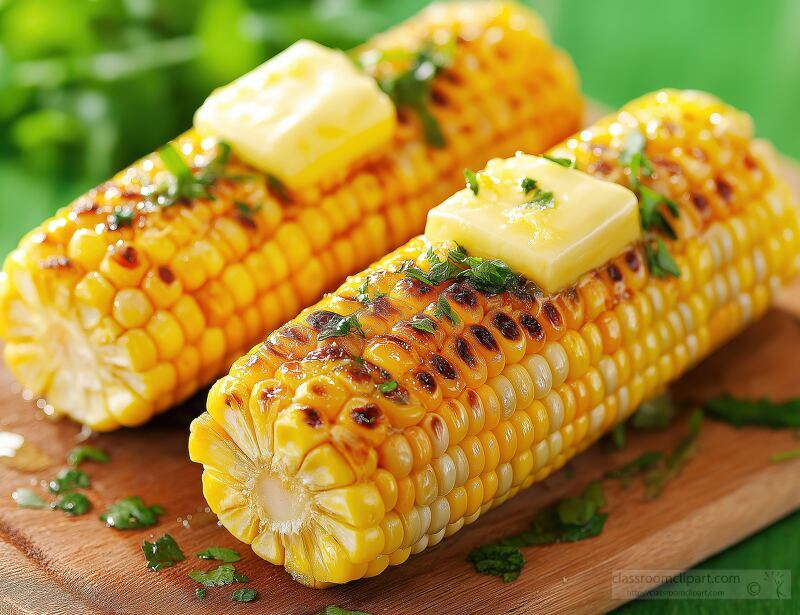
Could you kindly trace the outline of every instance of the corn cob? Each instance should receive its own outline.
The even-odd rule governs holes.
[[[580,170],[628,186],[631,170],[620,159],[626,132],[641,129],[653,174],[640,181],[678,204],[680,217],[671,219],[678,239],[665,241],[679,267],[680,276],[659,278],[651,273],[640,241],[560,293],[482,293],[461,280],[431,287],[407,275],[409,263],[428,270],[430,248],[442,259],[451,246],[417,237],[306,310],[236,362],[229,373],[211,388],[206,412],[193,422],[189,444],[191,459],[204,465],[203,490],[208,503],[226,528],[266,560],[283,566],[299,582],[317,587],[373,576],[438,542],[559,468],[753,319],[764,313],[777,288],[799,269],[798,213],[766,145],[752,140],[750,118],[699,92],[662,91],[635,101],[550,152],[575,159]],[[355,314],[362,332],[320,340],[330,321]]]
[[[453,41],[453,61],[431,81],[430,111],[444,135],[445,147],[428,146],[418,116],[400,108],[397,131],[386,150],[320,184],[287,195],[268,178],[232,158],[207,195],[192,196],[167,209],[142,202],[167,175],[159,155],[148,156],[82,197],[29,233],[6,261],[0,280],[0,330],[6,363],[27,390],[46,399],[46,411],[66,414],[98,431],[141,424],[213,380],[263,335],[320,297],[322,293],[423,229],[426,210],[459,186],[463,167],[482,163],[487,155],[509,155],[517,149],[540,152],[578,128],[582,109],[575,72],[565,55],[549,46],[540,22],[526,9],[504,1],[479,4],[436,5],[356,51],[362,58],[377,52],[415,51],[432,42]],[[175,141],[175,147],[196,175],[204,173],[218,160],[223,147],[190,131]],[[389,59],[366,67],[378,78],[406,69]]]

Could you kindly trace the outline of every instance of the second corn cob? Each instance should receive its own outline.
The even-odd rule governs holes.
[[[442,540],[563,465],[712,350],[766,310],[775,291],[798,270],[800,243],[797,209],[766,144],[753,141],[749,118],[702,93],[662,91],[634,102],[550,152],[574,159],[579,169],[608,180],[633,186],[643,195],[661,194],[661,217],[676,239],[662,233],[651,240],[668,249],[675,263],[655,254],[644,244],[634,244],[566,290],[550,296],[534,290],[484,293],[469,282],[450,279],[440,284],[428,284],[432,264],[448,262],[456,246],[416,238],[305,311],[235,363],[230,373],[211,389],[206,413],[193,422],[189,446],[192,459],[203,464],[203,495],[224,526],[266,560],[284,566],[297,581],[317,587],[375,575]],[[642,135],[639,163],[634,166],[626,144],[632,132]],[[635,168],[650,170],[633,178]]]
[[[344,278],[420,231],[428,208],[459,186],[462,167],[480,164],[487,155],[508,155],[517,149],[540,152],[578,127],[581,107],[574,70],[563,55],[549,46],[539,21],[524,8],[505,2],[437,5],[358,50],[356,57],[379,59],[366,67],[378,79],[408,70],[402,60],[433,44],[453,47],[451,62],[430,81],[430,111],[445,143],[431,144],[414,110],[402,109],[396,133],[383,151],[319,184],[287,194],[273,179],[227,156],[224,146],[191,130],[174,143],[172,167],[188,167],[176,175],[158,154],[146,158],[85,195],[29,233],[9,257],[0,276],[0,330],[6,363],[30,394],[43,397],[47,411],[66,414],[98,431],[137,425],[188,396],[213,379],[252,344]],[[181,198],[165,202],[153,192],[168,179]],[[379,60],[400,55],[400,62]]]

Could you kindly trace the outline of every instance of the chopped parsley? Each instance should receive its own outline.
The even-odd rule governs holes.
[[[62,511],[71,516],[78,516],[87,513],[91,506],[90,502],[86,496],[80,493],[73,492],[69,492],[61,495],[57,498],[55,502],[50,505],[52,509],[57,509]]]
[[[158,522],[158,518],[165,513],[164,508],[158,504],[150,506],[145,505],[141,498],[137,496],[133,496],[116,501],[100,516],[100,520],[105,522],[109,526],[119,530],[137,529],[154,525]]]
[[[358,319],[356,312],[348,316],[344,316],[337,314],[333,314],[331,318],[323,327],[320,331],[318,337],[319,341],[334,337],[342,337],[354,331],[364,337],[364,332]]]
[[[195,592],[195,596],[200,600],[204,600],[205,599],[207,590],[203,587],[199,587],[201,588],[196,588]]]
[[[106,225],[109,230],[114,231],[124,227],[128,227],[132,226],[135,215],[135,212],[133,208],[126,206],[116,206],[111,214],[108,215]]]
[[[157,151],[165,169],[172,175],[172,181],[165,185],[158,187],[155,193],[156,197],[155,204],[161,207],[168,207],[183,201],[188,201],[199,198],[215,199],[208,189],[214,182],[225,176],[224,172],[230,153],[230,148],[225,142],[220,142],[218,146],[218,154],[199,173],[195,173],[186,163],[177,149],[170,142],[163,146]]]
[[[573,542],[597,536],[601,533],[608,515],[599,510],[606,505],[601,482],[591,482],[580,496],[567,498],[555,503],[541,511],[536,515],[529,529],[517,535],[474,550],[469,554],[468,559],[479,573],[498,576],[506,583],[517,579],[524,565],[524,558],[520,550],[524,546],[551,544],[562,542]]]
[[[34,491],[28,488],[17,488],[12,494],[12,498],[17,504],[18,508],[43,509],[49,506],[48,502],[41,497]]]
[[[196,556],[201,559],[221,561],[227,563],[238,562],[241,558],[239,553],[233,549],[221,547],[210,547],[196,554]]]
[[[90,477],[84,472],[73,468],[64,469],[53,479],[48,483],[48,492],[55,494],[71,491],[80,488],[88,488],[90,485]]]
[[[445,318],[449,319],[453,325],[458,325],[461,321],[461,319],[444,296],[439,294],[434,311],[434,316],[441,321]]]
[[[771,456],[769,460],[772,463],[778,463],[794,459],[800,458],[800,447],[795,449],[789,450],[778,453]]]
[[[411,319],[409,323],[413,328],[430,333],[435,333],[435,323],[432,319],[428,317],[423,315],[417,314]]]
[[[364,305],[369,305],[369,303],[377,299],[388,296],[386,293],[378,292],[376,291],[374,295],[370,298],[368,290],[369,280],[365,279],[363,283],[361,284],[355,297],[355,300]]]
[[[239,589],[233,591],[231,598],[232,601],[239,602],[250,602],[254,601],[258,597],[258,593],[256,590],[249,588],[245,588]]]
[[[617,450],[621,450],[625,447],[626,441],[626,422],[620,422],[615,425],[610,433],[610,436],[612,443]]]
[[[553,209],[555,206],[555,202],[554,193],[551,191],[547,191],[537,190],[533,197],[523,205],[528,209],[541,210]]]
[[[392,100],[398,109],[406,109],[414,113],[421,122],[427,144],[438,148],[446,146],[445,140],[438,122],[430,111],[432,81],[441,70],[450,64],[453,55],[448,47],[435,47],[429,44],[423,47],[416,55],[412,57],[407,70],[378,79],[378,85]],[[389,56],[387,52],[381,59]]]
[[[176,542],[169,534],[165,534],[154,542],[143,541],[142,550],[145,556],[147,563],[147,568],[152,571],[158,571],[172,566],[181,561],[185,560],[185,556]],[[204,598],[198,594],[198,598]]]
[[[372,614],[363,611],[351,610],[343,608],[334,605],[330,605],[325,607],[323,611],[318,612],[316,615],[370,615]]]
[[[666,428],[670,425],[676,414],[677,410],[669,395],[666,393],[642,403],[633,415],[631,419],[631,423],[635,428],[645,430],[657,430]]]
[[[268,190],[282,203],[286,203],[290,201],[290,198],[288,190],[283,182],[276,177],[268,173],[266,176]]]
[[[724,396],[709,400],[705,404],[705,409],[711,417],[728,423],[736,427],[751,425],[767,427],[774,429],[800,427],[800,398],[793,399],[783,402],[775,403],[765,399],[739,399],[729,396]]]
[[[390,393],[398,388],[398,383],[394,380],[387,380],[379,385],[378,388],[382,393]]]
[[[555,157],[547,155],[543,155],[542,157],[563,167],[568,168],[575,168],[575,160],[573,159],[561,157]]]
[[[658,229],[671,239],[677,239],[677,234],[668,219],[664,214],[662,204],[675,218],[679,217],[680,212],[676,203],[641,183],[642,176],[651,177],[653,173],[653,167],[645,152],[646,140],[640,131],[632,130],[628,134],[620,156],[620,162],[629,170],[631,186],[639,197],[640,220],[644,232],[644,243],[649,271],[657,278],[680,277],[680,269],[670,253],[666,244],[661,238],[652,233]]]
[[[72,449],[68,454],[67,461],[70,466],[77,467],[81,465],[85,461],[89,460],[101,463],[107,463],[110,457],[106,452],[98,448],[91,446],[79,446]]]
[[[697,410],[689,417],[689,434],[680,441],[675,448],[658,463],[656,463],[645,472],[643,476],[645,495],[646,499],[654,499],[658,497],[669,482],[679,475],[683,468],[696,454],[698,446],[698,441],[703,419],[703,410]]]
[[[660,451],[647,451],[621,467],[606,473],[603,478],[610,479],[620,480],[623,486],[627,488],[630,484],[634,476],[645,472],[661,462],[664,458],[664,453]]]
[[[466,182],[466,186],[472,191],[473,195],[477,196],[479,192],[478,174],[471,170],[465,168],[463,172]]]
[[[207,587],[217,587],[226,586],[232,584],[236,579],[235,567],[231,564],[222,564],[215,569],[209,571],[193,570],[187,574],[193,580]],[[247,581],[246,577],[241,576],[243,583]]]
[[[536,180],[526,176],[521,180],[520,187],[523,194],[527,194],[537,188],[538,184]]]
[[[240,201],[235,201],[234,203],[237,213],[247,220],[252,220],[256,213],[257,213],[261,210],[262,206],[258,205],[252,206],[244,202]]]

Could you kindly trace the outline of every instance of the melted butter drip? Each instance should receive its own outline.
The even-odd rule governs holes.
[[[10,468],[26,472],[36,472],[44,470],[52,465],[52,459],[44,452],[21,435],[13,432],[1,431],[0,436],[0,463]]]

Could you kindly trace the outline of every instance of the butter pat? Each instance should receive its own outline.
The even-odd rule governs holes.
[[[396,111],[391,101],[372,78],[359,71],[343,52],[326,48],[310,41],[301,40],[257,68],[228,85],[214,91],[195,114],[194,125],[199,134],[225,140],[240,158],[259,169],[274,176],[291,188],[312,185],[389,141],[395,129]]]
[[[471,255],[502,260],[550,294],[572,285],[584,274],[602,265],[621,252],[641,235],[637,198],[633,192],[617,184],[596,179],[582,172],[564,167],[542,157],[519,154],[509,159],[492,159],[478,176],[478,195],[467,189],[460,191],[428,213],[425,235],[433,241],[453,240],[464,246]],[[552,207],[544,208],[529,204],[536,191],[524,193],[521,184],[525,177],[536,180],[539,191],[553,193]]]

